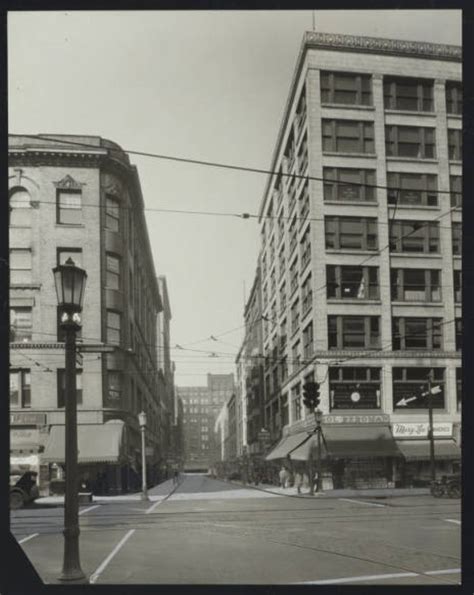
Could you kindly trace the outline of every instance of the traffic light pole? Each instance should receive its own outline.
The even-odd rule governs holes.
[[[318,418],[317,423],[317,442],[318,448],[317,471],[318,475],[317,480],[317,492],[320,493],[322,488],[322,476],[321,478],[322,473],[321,456],[321,422]]]
[[[435,459],[434,436],[433,412],[432,393],[432,372],[430,371],[428,379],[428,404],[429,424],[428,437],[429,435],[430,458],[430,469],[431,481],[436,481]]]

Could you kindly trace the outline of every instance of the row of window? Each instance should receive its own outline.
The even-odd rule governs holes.
[[[421,79],[406,77],[383,76],[384,109],[423,112],[434,112],[434,81],[430,79]],[[369,106],[373,105],[372,86],[372,75],[338,72],[328,72],[322,71],[320,76],[321,102],[325,104],[354,105]],[[453,81],[446,81],[445,91],[446,109],[448,114],[462,114],[462,83]]]

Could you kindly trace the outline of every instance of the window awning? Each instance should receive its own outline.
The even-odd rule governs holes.
[[[308,436],[308,432],[301,432],[284,437],[276,446],[264,459],[269,460],[283,459],[287,457],[289,453],[300,446],[303,441],[309,442]],[[293,453],[289,455],[293,460]]]
[[[418,460],[430,460],[430,444],[429,440],[405,440],[396,442],[405,459],[409,461]],[[457,444],[452,440],[435,440],[434,451],[435,449],[435,460],[443,459],[445,460],[460,459],[461,457],[461,450]]]
[[[120,420],[111,420],[103,424],[88,424],[78,425],[78,463],[116,463],[120,460],[124,422]],[[65,426],[58,426],[52,426],[42,457],[42,461],[53,463],[65,463]]]
[[[401,454],[393,437],[389,426],[373,424],[375,425],[353,426],[323,426],[322,430],[323,438],[322,443],[326,445],[328,454],[332,458],[362,458],[385,457],[400,457]],[[315,445],[315,439],[314,437],[311,444]]]

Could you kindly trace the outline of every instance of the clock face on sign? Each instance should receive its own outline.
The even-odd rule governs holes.
[[[352,392],[350,397],[352,402],[356,403],[360,401],[361,395],[356,391],[354,392]]]

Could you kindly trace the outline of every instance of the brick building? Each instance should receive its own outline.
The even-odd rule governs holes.
[[[165,457],[169,384],[172,380],[168,355],[158,375],[157,336],[157,316],[170,317],[166,290],[163,302],[156,276],[144,213],[144,206],[137,170],[116,143],[94,136],[52,135],[25,136],[11,135],[9,143],[11,369],[10,373],[11,465],[32,464],[40,470],[42,491],[47,491],[50,480],[60,476],[64,458],[64,346],[62,332],[58,325],[57,304],[52,268],[70,258],[87,272],[82,325],[78,340],[81,349],[94,344],[96,350],[78,356],[77,378],[79,463],[81,472],[100,491],[116,492],[138,488],[141,446],[137,415],[143,409],[148,415],[147,452],[150,481],[156,480]],[[97,352],[97,345],[108,346],[110,353]]]
[[[302,386],[307,378],[321,383],[321,405],[327,449],[326,469],[328,484],[365,485],[408,484],[428,477],[427,398],[422,396],[430,372],[439,392],[433,396],[437,471],[451,472],[460,456],[456,443],[461,419],[461,192],[462,119],[461,47],[311,32],[304,36],[271,164],[273,175],[269,176],[261,205],[261,271],[265,376],[265,423],[274,436],[282,431],[283,437],[268,459],[281,460],[299,442],[293,435],[315,425],[302,404]],[[313,440],[291,454],[294,460],[307,459]]]

